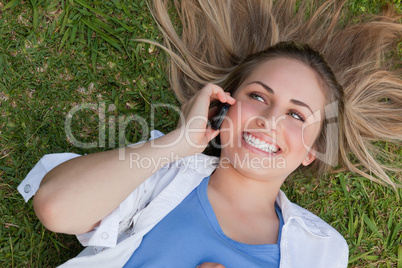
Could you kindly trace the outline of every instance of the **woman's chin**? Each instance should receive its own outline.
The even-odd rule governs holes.
[[[258,155],[242,150],[242,151],[234,153],[227,155],[224,152],[221,156],[220,164],[222,168],[231,168],[239,173],[251,178],[256,178],[266,180],[267,178],[274,177],[285,178],[291,173],[287,170],[287,166],[284,157],[262,157]]]

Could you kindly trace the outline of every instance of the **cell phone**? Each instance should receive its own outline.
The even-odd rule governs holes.
[[[211,121],[211,125],[212,129],[217,130],[220,128],[223,121],[229,109],[230,105],[225,103],[226,104],[221,104],[221,106],[217,115],[214,116]]]

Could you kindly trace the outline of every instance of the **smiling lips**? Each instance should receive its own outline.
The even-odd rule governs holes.
[[[249,133],[245,132],[243,134],[243,138],[246,142],[247,143],[253,147],[269,153],[277,153],[280,149],[277,145],[271,144],[268,143],[257,138]]]

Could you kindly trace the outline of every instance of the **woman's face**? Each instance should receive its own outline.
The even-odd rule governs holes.
[[[325,95],[315,72],[305,65],[295,60],[280,58],[276,58],[265,62],[258,66],[244,82],[235,93],[234,98],[238,101],[230,108],[221,128],[220,136],[222,148],[221,153],[221,158],[228,162],[237,170],[247,176],[261,179],[272,178],[278,178],[283,180],[301,164],[306,165],[310,164],[315,158],[314,150],[310,149],[320,132],[325,102]]]

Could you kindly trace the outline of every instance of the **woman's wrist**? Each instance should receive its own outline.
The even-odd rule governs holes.
[[[155,148],[162,147],[167,148],[170,153],[174,155],[175,159],[182,158],[198,153],[199,151],[203,151],[202,145],[196,144],[196,142],[191,139],[190,133],[186,130],[184,126],[171,131],[163,137],[161,137],[165,139],[159,141],[155,139]],[[163,144],[161,147],[161,142]]]

